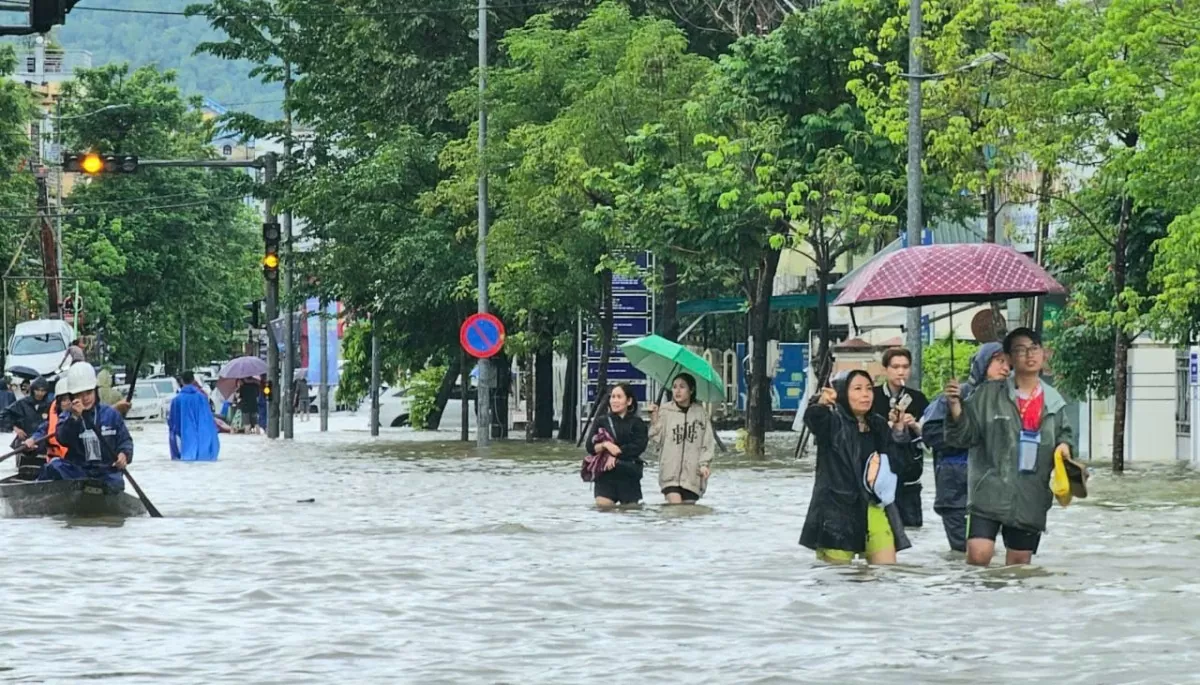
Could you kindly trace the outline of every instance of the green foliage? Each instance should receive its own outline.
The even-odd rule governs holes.
[[[964,382],[969,376],[972,359],[978,351],[979,345],[962,341],[947,335],[947,338],[935,341],[930,345],[923,348],[921,391],[930,399],[942,393],[946,381],[953,377]],[[953,367],[951,363],[951,349],[953,349]]]
[[[349,406],[358,406],[370,394],[371,354],[371,323],[366,321],[357,321],[345,327],[342,343],[344,365],[342,369],[337,388],[337,403]],[[395,348],[381,349],[380,378],[382,383],[395,388],[402,363],[402,357]]]
[[[68,273],[79,277],[91,324],[101,331],[117,359],[132,359],[144,345],[151,360],[179,349],[180,323],[186,318],[191,358],[222,358],[229,354],[233,328],[240,328],[243,303],[261,296],[261,279],[257,268],[258,220],[242,200],[250,191],[250,179],[245,173],[223,170],[142,168],[137,174],[104,176],[78,180],[67,200],[68,217],[64,229],[64,256]],[[69,148],[115,149],[149,158],[202,158],[210,156],[211,128],[179,93],[172,74],[144,68],[131,72],[121,64],[80,73],[65,89],[64,118],[118,104],[131,106],[85,117],[64,120],[63,142]]]
[[[417,430],[423,430],[427,428],[427,420],[430,414],[436,407],[436,398],[443,378],[448,370],[446,366],[431,366],[414,374],[408,386],[408,394],[411,398],[410,413],[410,425]]]

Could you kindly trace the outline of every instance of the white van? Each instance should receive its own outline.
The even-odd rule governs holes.
[[[51,319],[44,319],[18,323],[9,342],[5,366],[5,371],[18,366],[28,367],[43,375],[54,374],[69,364],[67,353],[67,348],[73,339],[74,333],[72,327],[61,320]]]

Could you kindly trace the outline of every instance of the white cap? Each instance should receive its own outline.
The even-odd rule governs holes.
[[[75,362],[69,369],[67,373],[67,388],[72,395],[84,392],[95,390],[97,386],[97,381],[95,369],[91,364],[84,362]]]

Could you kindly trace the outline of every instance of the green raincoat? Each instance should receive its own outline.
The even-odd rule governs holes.
[[[1034,473],[1020,473],[1018,463],[1021,421],[1016,402],[1017,392],[1013,380],[989,381],[978,386],[964,404],[964,410],[958,421],[948,414],[945,423],[945,444],[968,449],[968,509],[970,513],[998,521],[1003,525],[1042,532],[1046,527],[1046,515],[1053,501],[1049,485],[1055,448],[1062,443],[1069,444],[1074,454],[1073,433],[1063,414],[1066,402],[1054,388],[1043,382],[1044,401],[1036,466]]]

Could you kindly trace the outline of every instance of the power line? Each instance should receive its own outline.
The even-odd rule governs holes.
[[[291,14],[277,13],[220,14],[211,18],[235,18],[242,17],[260,19],[267,18],[294,19],[307,17],[316,18],[346,17],[351,18],[370,17],[419,16],[434,14],[443,14],[474,13],[478,12],[478,5],[459,8],[432,8],[420,10],[410,10],[325,12],[321,13],[305,12]],[[190,15],[183,11],[98,7],[85,7],[77,6],[71,11],[76,12],[84,11],[123,14],[179,17],[211,19],[202,13]],[[573,0],[549,0],[542,2],[530,2],[494,5],[489,5],[489,9],[512,9],[534,7],[553,7],[574,4]]]
[[[132,208],[125,210],[118,209],[114,212],[55,213],[19,215],[0,215],[0,221],[7,220],[30,220],[44,217],[49,218],[61,217],[66,218],[79,218],[126,213],[133,213],[172,209],[188,208],[226,202],[239,202],[246,196],[215,198],[194,202]]]

